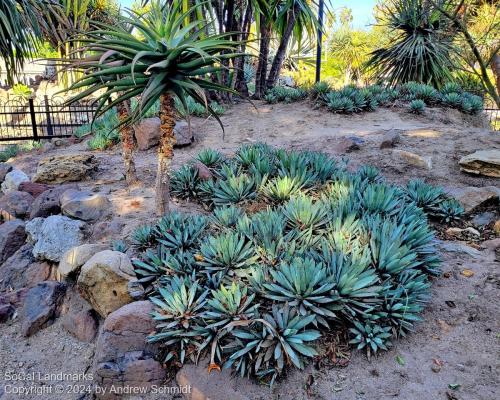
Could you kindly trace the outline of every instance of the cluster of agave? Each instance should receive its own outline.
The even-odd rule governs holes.
[[[373,354],[390,346],[390,341],[411,331],[428,298],[431,276],[439,273],[439,260],[428,220],[428,216],[451,220],[460,216],[462,210],[440,190],[419,181],[410,182],[406,188],[388,184],[375,168],[366,166],[353,173],[348,171],[345,165],[320,152],[276,150],[264,144],[242,146],[231,159],[214,150],[203,150],[196,158],[212,171],[213,179],[199,180],[196,168],[188,165],[175,172],[171,180],[174,195],[203,202],[212,210],[209,216],[170,213],[153,225],[141,227],[133,235],[133,244],[143,253],[135,262],[136,272],[155,305],[156,332],[148,339],[162,344],[164,361],[179,364],[208,355],[211,361],[210,368],[230,367],[243,376],[254,377],[271,383],[290,367],[303,368],[305,360],[318,355],[316,344],[326,330],[341,326],[350,329],[352,344]]]
[[[374,111],[380,106],[392,104],[398,99],[409,103],[409,110],[414,113],[422,113],[427,105],[440,105],[458,109],[465,113],[472,114],[479,114],[483,109],[483,98],[464,91],[457,83],[446,83],[440,91],[431,86],[415,82],[409,82],[395,88],[389,88],[378,85],[373,85],[362,88],[350,85],[338,90],[332,89],[327,82],[317,82],[309,90],[277,87],[268,92],[265,99],[268,103],[275,103],[281,101],[291,102],[305,98],[308,94],[316,102],[317,106],[323,106],[335,113],[356,113],[366,111]]]

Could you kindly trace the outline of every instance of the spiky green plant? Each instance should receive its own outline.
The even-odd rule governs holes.
[[[362,323],[358,321],[353,321],[354,327],[349,329],[353,337],[349,343],[356,345],[358,349],[366,349],[369,358],[372,354],[376,354],[381,349],[386,350],[393,344],[389,341],[392,335],[390,326],[381,326],[373,322],[367,321],[369,322]]]
[[[462,205],[458,201],[454,199],[447,199],[442,201],[438,204],[430,211],[430,215],[436,217],[442,221],[448,223],[458,221],[462,218],[464,213],[464,209]]]
[[[182,365],[185,361],[187,355],[194,362],[201,338],[195,327],[201,323],[202,312],[206,302],[206,298],[209,292],[201,288],[197,281],[191,282],[181,278],[174,277],[168,284],[158,289],[158,295],[149,298],[154,303],[156,307],[152,314],[153,318],[156,323],[156,332],[147,338],[149,342],[160,342],[166,354],[163,361],[178,360]]]
[[[208,221],[204,216],[196,215],[192,215],[175,212],[173,212],[160,219],[153,229],[156,237],[157,242],[162,244],[167,248],[173,250],[187,250],[197,245],[207,226]]]
[[[312,97],[316,99],[327,94],[331,89],[329,83],[324,81],[319,81],[321,82],[316,82],[311,88],[310,92]]]
[[[296,258],[288,262],[282,262],[277,268],[270,271],[272,278],[270,282],[263,285],[265,292],[264,296],[270,299],[283,303],[287,302],[292,306],[296,307],[300,315],[304,316],[311,314],[316,315],[316,321],[324,326],[329,327],[327,319],[331,318],[335,318],[335,314],[327,306],[334,301],[331,294],[334,283],[328,276],[326,268],[321,263],[317,263],[313,260],[309,258],[304,259]]]
[[[237,204],[254,199],[256,196],[256,184],[254,178],[246,174],[229,176],[226,180],[220,180],[214,187],[212,199],[215,205],[218,206]]]
[[[377,184],[369,184],[359,196],[361,207],[369,213],[381,213],[385,215],[392,215],[397,212],[397,208],[399,207],[400,200],[397,195],[397,191],[395,189],[385,185]]]
[[[309,197],[303,195],[292,199],[285,204],[282,209],[283,214],[290,228],[302,231],[309,229],[315,231],[324,228],[329,221],[328,211],[323,207],[321,202],[315,202]]]
[[[282,203],[286,201],[290,200],[290,198],[300,193],[303,186],[303,181],[298,177],[292,178],[286,177],[278,177],[270,180],[265,183],[260,189],[260,193],[268,200],[272,202],[278,203]]]
[[[202,242],[198,257],[198,264],[210,272],[222,271],[230,275],[234,275],[238,270],[250,267],[257,261],[258,257],[255,252],[254,245],[243,236],[232,232],[227,232],[216,236],[212,236]]]
[[[437,205],[441,200],[444,193],[442,189],[428,184],[423,181],[424,180],[416,179],[408,182],[405,192],[407,198],[425,211],[427,211],[437,206]]]
[[[446,105],[453,108],[458,108],[461,106],[462,102],[462,98],[461,94],[453,92],[445,94],[442,98],[442,102]]]
[[[155,242],[155,234],[153,226],[149,225],[143,225],[135,229],[132,233],[132,243],[140,249],[145,249],[152,246]]]
[[[241,208],[234,206],[229,206],[225,207],[218,207],[213,210],[213,215],[209,217],[211,222],[219,229],[230,229],[235,228],[238,222],[244,217],[245,213]]]
[[[419,99],[414,99],[416,100],[412,100],[409,105],[409,111],[412,113],[417,114],[421,114],[425,111],[426,105],[424,101]]]
[[[172,194],[176,197],[181,198],[196,198],[198,195],[198,186],[200,182],[198,175],[198,170],[194,167],[190,165],[184,165],[179,169],[173,172],[170,179],[170,190]]]
[[[203,150],[199,152],[196,158],[199,161],[205,165],[210,168],[214,168],[218,166],[223,162],[225,158],[223,154],[220,152],[216,150],[210,149],[209,148]]]
[[[122,240],[114,240],[112,243],[112,247],[113,251],[121,252],[122,253],[126,253],[126,252],[128,249],[128,247],[126,243]]]

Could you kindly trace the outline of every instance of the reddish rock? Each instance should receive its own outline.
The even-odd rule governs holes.
[[[97,341],[94,363],[94,378],[97,385],[108,388],[112,386],[117,387],[134,387],[149,388],[153,385],[159,385],[165,380],[165,373],[159,362],[154,359],[159,349],[158,345],[146,342],[147,337],[155,328],[155,324],[150,314],[152,310],[152,304],[148,301],[141,301],[128,304],[113,312],[107,317]],[[117,399],[122,398],[108,390],[106,394],[97,394],[99,399]]]
[[[457,199],[464,208],[465,212],[469,212],[473,211],[485,203],[491,203],[499,201],[500,191],[500,187],[490,186],[484,187],[475,187],[453,188],[449,188],[447,191],[450,195]]]
[[[2,264],[0,262],[0,276],[1,274],[0,283],[0,290],[5,290],[20,289],[26,287],[26,276],[25,271],[35,261],[32,253],[33,245],[26,243],[20,247],[17,251]]]
[[[147,118],[143,120],[134,126],[135,137],[137,142],[137,146],[139,150],[143,151],[155,146],[159,144],[160,134],[160,120],[157,116],[152,118]]]
[[[2,294],[0,296],[0,304],[9,304],[16,308],[20,307],[23,304],[27,294],[28,290],[28,288],[22,288],[22,289],[10,291]]]
[[[29,290],[26,296],[22,313],[22,334],[26,337],[31,336],[43,328],[52,324],[54,320],[59,314],[59,309],[66,291],[66,285],[60,282],[52,281],[46,281],[38,284]]]
[[[35,198],[47,190],[51,188],[51,186],[44,184],[32,182],[22,182],[19,186],[18,190],[22,192],[26,192],[30,194]]]
[[[33,196],[27,192],[19,191],[11,191],[0,198],[0,216],[3,220],[7,220],[7,221],[18,218],[23,219],[26,217],[34,200]]]
[[[91,342],[94,338],[97,332],[98,326],[98,322],[95,314],[92,309],[87,309],[79,312],[67,315],[64,319],[62,324],[65,329],[72,335],[79,340],[85,342]]]
[[[71,189],[79,190],[79,186],[76,184],[66,184],[49,189],[45,191],[36,198],[31,206],[29,218],[32,219],[38,217],[47,217],[51,215],[55,215],[61,212],[60,202],[60,198],[65,191]]]
[[[18,220],[12,220],[4,223],[0,225],[0,264],[7,260],[10,257],[23,245],[26,239],[25,225],[22,221]]]
[[[202,180],[211,180],[213,177],[213,175],[209,168],[204,164],[198,161],[194,164],[194,166],[198,172],[198,177]]]
[[[32,287],[36,285],[41,282],[49,280],[55,280],[55,269],[51,265],[46,262],[35,262],[28,267],[25,272],[25,281],[27,287]]]

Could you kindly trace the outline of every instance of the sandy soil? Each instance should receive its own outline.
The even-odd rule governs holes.
[[[353,352],[348,366],[344,368],[324,367],[317,369],[312,365],[304,371],[294,371],[282,382],[269,389],[237,378],[232,384],[253,399],[336,399],[340,400],[363,399],[371,400],[394,399],[494,400],[500,390],[500,283],[499,264],[491,253],[484,249],[476,257],[460,252],[443,252],[443,270],[447,273],[434,281],[432,299],[414,333],[396,342],[391,350],[369,360],[360,352]],[[281,147],[320,150],[335,155],[335,144],[340,136],[355,136],[364,140],[361,149],[348,154],[351,167],[369,163],[379,168],[390,181],[401,183],[415,177],[425,178],[429,182],[447,187],[500,185],[498,179],[472,176],[460,172],[457,163],[461,156],[479,149],[500,148],[500,135],[485,128],[482,122],[462,115],[453,110],[429,109],[424,116],[413,116],[401,110],[382,109],[376,112],[349,116],[335,115],[322,110],[315,110],[305,103],[270,105],[256,103],[256,108],[246,102],[233,107],[223,116],[225,140],[215,120],[193,119],[192,124],[198,141],[192,146],[175,151],[174,167],[180,166],[206,147],[216,148],[230,155],[241,144],[262,141]],[[81,182],[81,187],[108,194],[114,205],[114,216],[107,221],[89,229],[89,242],[124,238],[138,225],[154,220],[154,182],[156,157],[154,149],[136,154],[136,159],[141,185],[128,190],[123,179],[120,148],[94,153],[100,161],[99,171],[92,181]],[[90,366],[94,345],[79,343],[63,330],[59,322],[28,339],[20,337],[19,321],[0,325],[0,372],[7,368],[16,369],[83,372]],[[379,146],[384,133],[391,129],[403,130],[397,148],[432,157],[433,167],[430,171],[410,166],[395,157],[390,149],[380,151]],[[88,151],[84,143],[54,149],[42,154],[32,153],[19,156],[14,163],[28,174],[34,174],[39,160],[47,155]],[[174,204],[174,208],[189,211],[201,211],[196,205],[180,202]],[[459,273],[467,267],[475,274],[467,278]],[[20,398],[2,393],[0,388],[1,400]],[[80,397],[65,396],[60,399],[76,399]]]

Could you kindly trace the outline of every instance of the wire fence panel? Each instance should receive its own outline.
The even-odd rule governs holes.
[[[37,140],[71,136],[74,130],[78,127],[92,121],[96,108],[96,103],[81,103],[69,105],[64,105],[64,99],[55,97],[49,98],[45,96],[40,99],[26,99],[21,97],[12,99],[0,104],[0,141]]]

